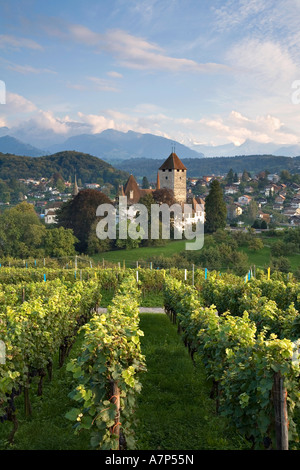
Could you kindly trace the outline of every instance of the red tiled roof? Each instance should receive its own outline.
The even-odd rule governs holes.
[[[153,189],[140,189],[133,175],[130,175],[130,176],[124,188],[124,195],[127,196],[129,204],[130,203],[138,203],[141,197],[147,194],[151,194],[153,191]],[[131,196],[131,191],[133,197],[129,197]]]

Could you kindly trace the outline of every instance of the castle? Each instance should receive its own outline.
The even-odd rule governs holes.
[[[139,202],[140,198],[158,189],[169,189],[173,191],[174,197],[178,203],[185,203],[187,198],[186,189],[186,175],[187,169],[176,154],[173,151],[159,169],[157,175],[156,189],[141,189],[138,185],[133,175],[130,176],[124,187],[121,187],[120,195],[126,195],[129,205]]]
[[[188,203],[192,205],[193,215],[190,219],[190,223],[195,223],[199,220],[204,221],[205,214],[204,211],[204,203],[203,199],[193,196],[189,197],[187,193],[187,187],[186,183],[187,175],[187,169],[181,161],[174,151],[173,151],[158,170],[157,175],[156,189],[144,189],[140,188],[133,175],[131,174],[124,187],[120,186],[119,196],[126,196],[128,205],[137,204],[141,198],[147,194],[150,194],[159,189],[165,189],[172,190],[176,202],[182,205]],[[199,206],[201,206],[201,210],[199,210]]]

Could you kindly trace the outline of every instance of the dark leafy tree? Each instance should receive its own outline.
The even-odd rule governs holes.
[[[164,189],[158,189],[153,192],[153,197],[155,201],[155,203],[164,203],[170,206],[176,203],[177,202],[174,196],[174,192],[170,189],[162,188]]]
[[[227,213],[226,204],[223,198],[223,192],[220,184],[218,180],[215,180],[211,182],[209,193],[205,200],[205,219],[206,217],[204,228],[207,233],[212,233],[219,229],[225,228],[226,226]]]
[[[104,204],[112,204],[111,200],[106,195],[99,191],[90,189],[81,190],[74,198],[63,205],[57,212],[57,216],[58,226],[73,230],[74,236],[79,240],[75,248],[80,252],[86,253],[88,247],[88,242],[91,230],[94,223],[97,220],[96,211],[99,205]]]
[[[268,228],[267,223],[264,219],[261,224],[261,229],[265,230],[266,229]]]

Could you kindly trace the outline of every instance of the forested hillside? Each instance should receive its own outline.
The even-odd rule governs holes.
[[[24,178],[51,178],[54,173],[60,173],[62,177],[66,180],[70,178],[74,179],[75,172],[78,179],[81,179],[83,184],[93,182],[117,184],[125,182],[128,176],[126,172],[115,168],[111,165],[98,158],[91,155],[73,151],[64,151],[52,155],[39,157],[26,157],[0,153],[0,178],[4,180]]]
[[[279,172],[284,169],[293,172],[298,170],[300,166],[300,157],[284,157],[269,155],[260,155],[228,157],[196,158],[192,158],[186,159],[177,154],[187,168],[189,177],[199,177],[212,174],[218,175],[225,174],[232,168],[235,172],[242,173],[245,169],[250,172],[255,174],[261,171],[267,170],[271,173]],[[155,182],[158,167],[163,163],[164,159],[160,160],[144,159],[131,159],[114,164],[118,168],[134,174],[138,178],[145,176]]]

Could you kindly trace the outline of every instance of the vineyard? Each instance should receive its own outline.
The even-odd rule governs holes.
[[[141,347],[144,334],[140,324],[140,305],[163,306],[178,337],[186,347],[191,365],[200,360],[210,389],[209,400],[214,404],[216,416],[223,416],[252,449],[298,449],[300,426],[299,406],[300,401],[298,349],[300,345],[300,284],[290,275],[260,271],[244,277],[199,269],[190,271],[173,268],[168,270],[107,268],[84,268],[79,270],[38,267],[2,267],[0,271],[0,347],[0,425],[5,429],[7,446],[13,445],[19,432],[20,405],[28,419],[37,414],[32,403],[33,395],[43,397],[45,379],[51,384],[55,366],[72,378],[72,389],[69,394],[72,405],[61,419],[72,424],[72,432],[76,435],[88,434],[91,448],[105,450],[128,450],[137,448],[138,439],[135,414],[144,391],[142,383],[148,372],[148,360]],[[197,448],[202,449],[200,441]]]

